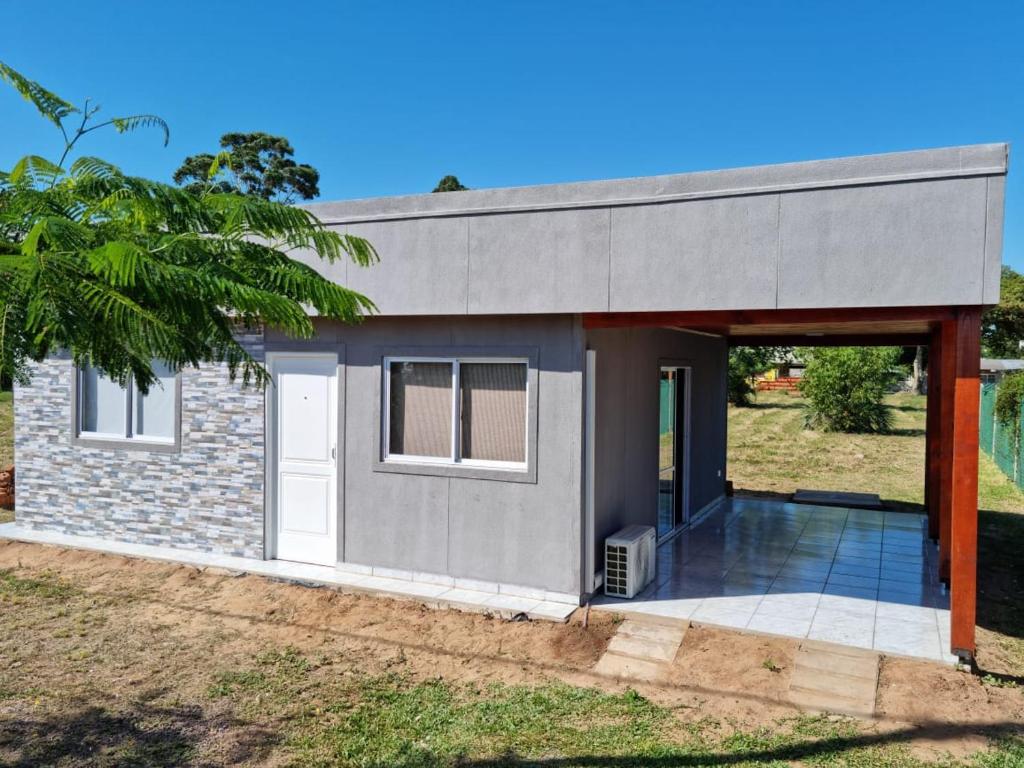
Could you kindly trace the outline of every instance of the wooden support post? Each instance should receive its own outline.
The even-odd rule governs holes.
[[[940,503],[941,455],[942,440],[940,411],[941,379],[940,374],[941,360],[941,332],[938,326],[931,331],[928,349],[926,417],[925,495],[925,503],[928,514],[928,534],[930,539],[937,541],[939,537]]]
[[[973,658],[975,647],[976,604],[977,590],[978,476],[980,384],[980,308],[964,307],[959,310],[957,319],[953,434],[951,548],[951,638],[952,652],[964,658]]]
[[[956,319],[942,321],[940,334],[939,377],[940,381],[939,410],[939,476],[938,480],[939,542],[939,578],[948,585],[950,580],[951,539],[952,529],[953,448],[954,438],[954,401],[956,378],[956,355],[958,323]]]

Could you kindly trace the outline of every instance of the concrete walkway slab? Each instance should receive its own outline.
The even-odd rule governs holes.
[[[882,510],[883,506],[880,497],[876,494],[819,490],[798,489],[793,495],[793,502],[803,504],[814,504],[828,506],[836,506],[854,509],[861,509]]]
[[[667,677],[668,670],[681,644],[688,625],[683,623],[674,625],[650,624],[634,620],[626,620],[618,628],[605,653],[595,666],[594,671],[599,674],[620,679],[632,679],[650,682],[657,682]]]
[[[796,648],[793,671],[786,694],[788,701],[803,710],[832,713],[860,717],[873,717],[875,710],[881,656],[876,652],[827,643],[806,640]],[[620,680],[654,683],[664,683],[670,679],[670,670],[690,624],[686,622],[652,624],[642,620],[627,619],[619,626],[606,651],[593,669],[595,673]]]
[[[865,717],[871,717],[875,710],[880,660],[879,654],[867,651],[859,651],[841,646],[813,643],[803,643],[797,650],[788,696],[790,701],[803,709]]]
[[[616,634],[611,640],[608,650],[616,654],[665,662],[672,662],[679,647],[678,642],[668,642],[621,634]]]
[[[667,665],[662,662],[643,659],[606,652],[594,667],[594,673],[618,679],[633,680],[648,682],[658,682],[665,678],[667,671]]]
[[[312,586],[324,586],[346,593],[356,593],[419,602],[431,608],[451,609],[497,615],[503,618],[514,618],[524,615],[531,619],[565,622],[576,609],[576,605],[565,602],[462,588],[425,580],[406,579],[374,574],[374,569],[348,570],[342,565],[335,567],[304,564],[277,560],[262,560],[155,546],[127,543],[21,527],[14,523],[0,524],[0,539],[91,550],[109,554],[157,560],[203,568],[210,567],[262,576]]]

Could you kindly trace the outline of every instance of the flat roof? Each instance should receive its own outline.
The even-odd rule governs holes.
[[[327,224],[347,223],[468,214],[620,206],[854,186],[959,177],[1005,175],[1008,168],[1008,144],[992,143],[715,170],[641,177],[405,195],[319,202],[302,205]]]
[[[1024,359],[995,359],[981,358],[980,370],[987,371],[1020,370],[1024,369]]]
[[[364,269],[344,261],[327,265],[310,252],[295,255],[334,280],[370,297],[383,315],[506,315],[988,305],[998,302],[1008,145],[985,144],[652,177],[325,202],[304,206],[333,229],[368,239],[380,254],[380,263]]]

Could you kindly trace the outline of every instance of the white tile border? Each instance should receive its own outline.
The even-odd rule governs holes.
[[[338,570],[350,570],[363,574],[390,579],[446,586],[452,588],[532,599],[536,601],[554,602],[579,607],[579,596],[572,593],[566,593],[531,587],[467,578],[453,577],[448,575],[378,566],[371,566],[348,563],[338,563]]]
[[[455,577],[454,582],[454,587],[460,589],[469,590],[494,594],[498,594],[498,584],[474,579]]]
[[[523,614],[532,619],[566,622],[578,606],[578,598],[564,593],[519,588],[519,594],[507,591],[516,588],[496,583],[453,578],[431,574],[345,563],[335,567],[304,564],[275,560],[263,560],[113,541],[20,527],[15,523],[0,524],[0,539],[89,550],[123,556],[149,559],[199,567],[214,567],[316,586],[328,586],[342,591],[374,594],[396,599],[415,600],[435,607],[496,614],[508,619]]]

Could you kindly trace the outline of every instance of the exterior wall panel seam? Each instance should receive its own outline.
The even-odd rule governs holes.
[[[611,312],[612,280],[612,209],[608,207],[607,214],[607,227],[608,231],[607,244],[607,285],[606,310]]]
[[[467,217],[466,224],[466,237],[465,241],[466,249],[466,287],[465,314],[470,315],[470,300],[472,281],[472,264],[471,241],[471,232],[472,220]]]
[[[982,267],[982,277],[980,287],[980,295],[979,304],[985,304],[986,277],[989,246],[989,233],[988,228],[989,220],[989,199],[991,187],[991,179],[987,179],[985,189],[984,219],[981,255]]]
[[[782,251],[783,247],[782,236],[782,214],[783,194],[778,194],[777,199],[776,236],[776,264],[775,287],[775,300],[774,305],[776,309],[779,308],[779,300],[780,294]]]

